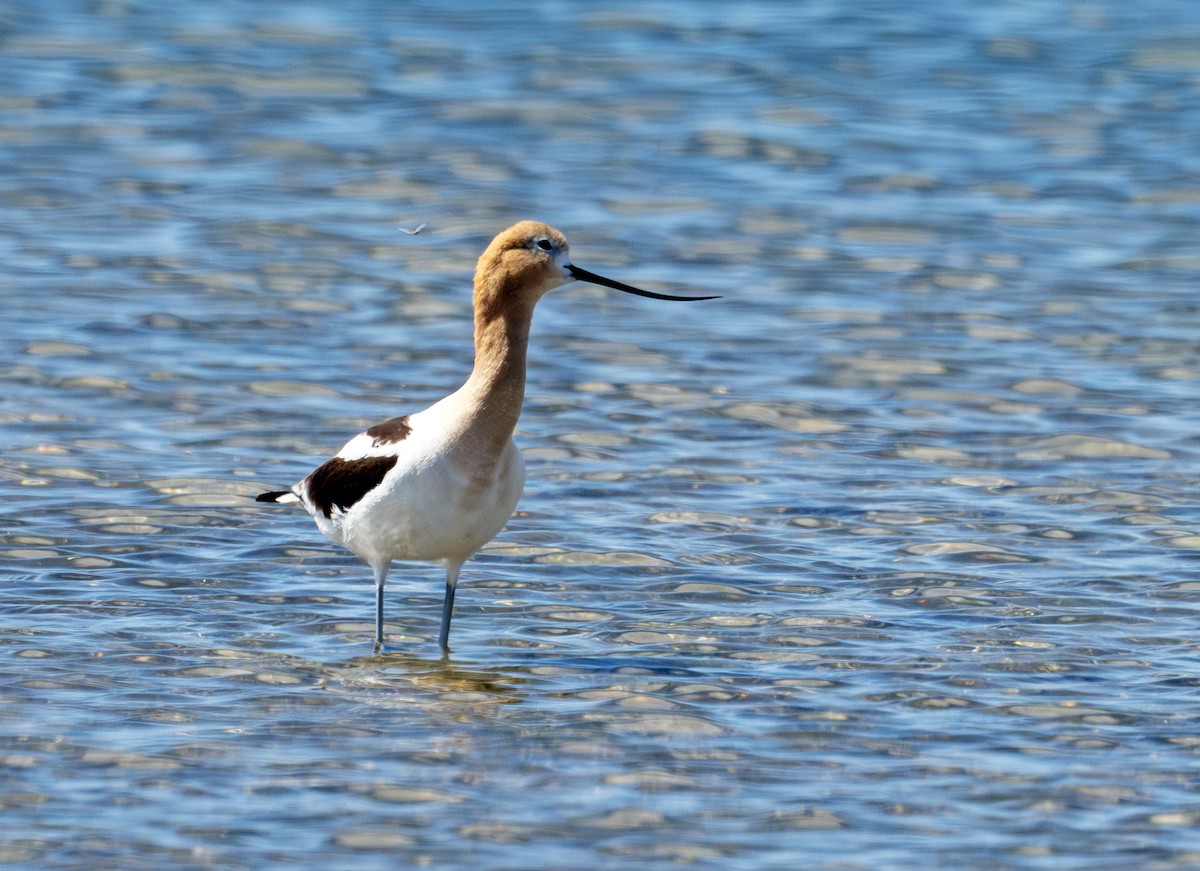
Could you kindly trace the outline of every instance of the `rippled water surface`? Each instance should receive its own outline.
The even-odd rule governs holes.
[[[1200,7],[1189,0],[1066,3],[804,2],[171,3],[51,1],[0,10],[0,513],[0,863],[33,868],[442,868],[1185,869],[1200,866],[1200,561],[1195,492],[1200,428]],[[396,566],[388,593],[388,648],[373,655],[370,570],[322,538],[305,515],[249,498],[294,482],[365,424],[420,408],[459,384],[470,367],[470,271],[493,233],[525,216],[560,226],[582,266],[668,293],[722,293],[723,300],[680,306],[574,285],[545,299],[535,321],[527,405],[518,433],[530,476],[517,517],[464,571],[450,659],[434,643],[442,589],[436,566]]]

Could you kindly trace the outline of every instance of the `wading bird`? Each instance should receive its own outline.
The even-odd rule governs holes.
[[[383,642],[384,587],[392,560],[440,562],[445,569],[445,592],[439,638],[443,651],[447,651],[457,581],[461,565],[505,526],[521,495],[525,475],[522,457],[512,438],[524,398],[527,347],[534,307],[548,291],[577,280],[660,300],[704,300],[718,297],[675,296],[649,292],[592,273],[571,264],[566,238],[558,231],[541,222],[523,221],[497,235],[479,258],[474,281],[474,367],[465,384],[425,410],[379,423],[351,439],[338,453],[290,489],[260,494],[259,502],[300,503],[327,537],[347,548],[373,568],[376,592],[375,639],[377,649]]]

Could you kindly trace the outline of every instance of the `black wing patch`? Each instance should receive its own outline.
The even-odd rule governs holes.
[[[366,430],[366,435],[373,438],[373,446],[377,447],[402,441],[411,433],[411,427],[407,416],[393,418],[373,426]]]
[[[326,517],[330,517],[335,506],[346,512],[379,484],[397,461],[397,456],[390,455],[348,460],[337,458],[330,459],[310,474],[307,480],[307,492],[309,499]]]

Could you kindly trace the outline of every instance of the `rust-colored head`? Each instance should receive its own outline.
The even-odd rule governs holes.
[[[534,303],[550,290],[574,280],[564,267],[569,264],[568,243],[559,231],[541,222],[521,221],[498,234],[487,247],[478,260],[475,277],[477,303],[481,302],[501,305]]]
[[[649,292],[587,271],[573,265],[570,260],[568,242],[559,231],[542,222],[520,221],[496,236],[479,258],[475,278],[475,299],[477,313],[486,318],[511,307],[530,309],[548,291],[573,281],[583,281],[654,299],[686,301],[718,298],[678,296]]]

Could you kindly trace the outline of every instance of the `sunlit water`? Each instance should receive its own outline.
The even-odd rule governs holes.
[[[946,3],[135,3],[20,3],[0,10],[0,390],[3,606],[0,631],[0,864],[85,868],[449,868],[1184,869],[1200,866],[1198,410],[1200,374],[1200,8],[1194,2]],[[464,571],[450,660],[434,644],[442,585],[436,566],[396,566],[388,598],[388,650],[373,656],[370,570],[322,539],[305,515],[249,498],[294,482],[366,423],[418,409],[459,384],[470,367],[469,280],[475,257],[494,231],[529,216],[563,228],[580,265],[657,290],[724,294],[721,301],[676,306],[575,285],[539,306],[520,439],[531,473],[518,516]]]

